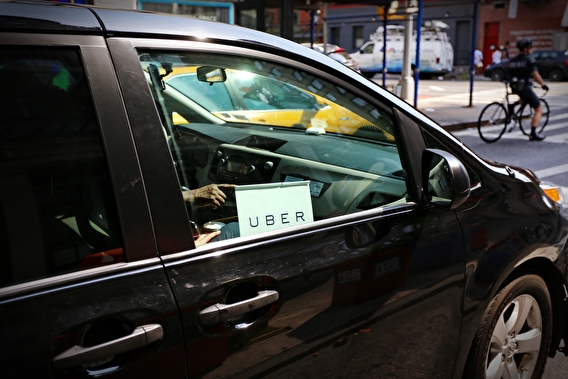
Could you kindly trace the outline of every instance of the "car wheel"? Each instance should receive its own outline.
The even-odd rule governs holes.
[[[376,72],[364,72],[362,71],[363,76],[365,76],[367,78],[372,79],[376,74]]]
[[[475,338],[474,353],[470,358],[469,368],[465,372],[473,378],[540,378],[546,362],[551,337],[552,321],[551,299],[545,283],[538,275],[525,275],[513,281],[506,286],[493,298],[486,311]]]
[[[491,74],[491,79],[494,81],[502,81],[504,77],[504,71],[500,69],[495,69]]]
[[[549,73],[548,78],[550,81],[562,81],[564,78],[564,74],[562,70],[557,68],[553,68]]]

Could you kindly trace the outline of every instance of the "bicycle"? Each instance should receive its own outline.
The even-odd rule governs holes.
[[[500,102],[496,101],[491,103],[484,107],[480,114],[477,127],[480,136],[483,141],[490,143],[499,140],[506,130],[510,133],[518,124],[523,134],[530,137],[531,123],[534,111],[528,103],[518,100],[511,104],[509,100],[509,96],[514,94],[509,90],[510,86],[508,80],[502,80],[506,87],[506,92],[504,97]],[[542,96],[546,96],[546,90],[540,98],[543,109],[543,113],[537,128],[538,133],[542,132],[548,121],[550,112],[548,103]]]

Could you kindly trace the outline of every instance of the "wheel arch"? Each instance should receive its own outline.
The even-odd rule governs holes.
[[[501,81],[505,76],[505,70],[501,68],[495,68],[491,73],[491,79],[494,81]]]
[[[502,277],[498,277],[492,291],[488,297],[489,301],[511,282],[520,277],[531,274],[539,276],[545,283],[549,292],[553,309],[553,323],[551,337],[551,342],[547,356],[553,358],[558,350],[560,342],[564,337],[564,343],[568,345],[568,322],[566,321],[568,316],[568,301],[566,301],[568,294],[568,286],[560,271],[559,271],[551,260],[544,257],[536,257],[518,263],[508,275]],[[462,377],[466,377],[471,368],[469,364],[475,353],[475,338],[471,338],[466,361],[463,366]]]
[[[542,257],[537,257],[532,259],[525,261],[518,265],[510,275],[501,284],[497,292],[509,283],[519,277],[529,274],[533,274],[537,275],[543,279],[548,289],[553,309],[553,326],[550,349],[547,356],[553,358],[558,350],[560,342],[568,331],[567,329],[568,305],[567,299],[568,295],[568,289],[567,284],[561,273],[550,259]],[[568,343],[567,339],[564,343]]]

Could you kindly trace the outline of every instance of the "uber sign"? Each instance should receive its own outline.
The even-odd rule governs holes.
[[[246,236],[263,232],[276,230],[287,227],[313,222],[313,213],[310,193],[309,180],[299,182],[287,182],[237,186],[235,190],[240,236]]]

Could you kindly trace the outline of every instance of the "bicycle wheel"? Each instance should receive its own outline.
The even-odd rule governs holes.
[[[523,103],[520,110],[520,113],[518,114],[520,127],[522,132],[526,135],[530,135],[531,129],[532,118],[534,114],[534,111],[531,106],[527,103]],[[537,128],[538,133],[542,132],[547,124],[550,115],[549,106],[545,99],[541,98],[540,100],[543,108],[543,113]]]
[[[502,135],[506,129],[507,119],[507,110],[500,102],[494,102],[487,105],[482,111],[478,120],[478,131],[482,140],[488,143],[497,141]]]

